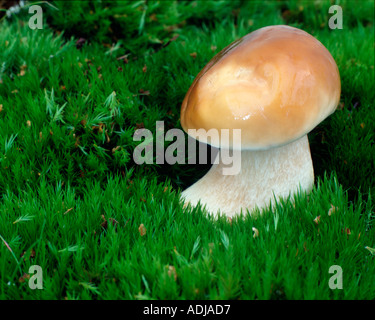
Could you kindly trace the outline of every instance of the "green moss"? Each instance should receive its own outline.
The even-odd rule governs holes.
[[[364,1],[360,7],[349,1],[341,2],[344,12],[344,30],[332,30],[328,28],[330,2],[292,1],[262,2],[230,1],[149,1],[73,2],[53,2],[59,11],[45,4],[44,30],[30,30],[27,25],[28,13],[24,8],[17,17],[3,18],[0,27],[0,172],[0,234],[14,252],[13,256],[6,245],[0,245],[0,299],[150,299],[375,299],[375,259],[365,247],[375,248],[374,209],[371,196],[375,190],[374,28],[373,1]],[[181,103],[195,76],[218,51],[236,39],[260,27],[286,23],[304,29],[319,39],[333,55],[339,67],[342,83],[341,107],[308,135],[317,179],[310,197],[299,195],[294,206],[290,201],[281,201],[276,208],[251,217],[236,218],[230,223],[223,216],[216,222],[201,208],[183,209],[179,201],[180,192],[207,172],[208,165],[136,165],[131,158],[137,142],[132,140],[135,129],[143,126],[155,133],[155,122],[162,119],[168,127],[180,128],[179,117]],[[44,290],[29,290],[27,282],[19,282],[20,273],[35,264],[42,266],[44,273]],[[328,285],[330,265],[341,265],[344,276],[344,290],[331,290]],[[77,39],[85,37],[85,44],[77,48]],[[142,237],[139,228],[142,223],[147,233]],[[259,237],[253,238],[253,227],[259,231]],[[319,225],[313,221],[320,215]]]

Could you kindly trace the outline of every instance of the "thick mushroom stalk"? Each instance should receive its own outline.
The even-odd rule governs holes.
[[[228,167],[221,162],[214,164],[206,175],[182,193],[182,197],[186,203],[191,203],[194,207],[200,202],[213,215],[220,213],[231,217],[242,212],[246,214],[246,209],[250,212],[256,207],[261,209],[271,204],[280,197],[284,198],[294,195],[298,190],[308,192],[312,189],[314,181],[313,168],[307,134],[301,138],[288,144],[266,150],[254,151],[241,151],[241,168],[239,173],[235,175],[223,175],[223,168]],[[220,158],[220,153],[216,156]]]

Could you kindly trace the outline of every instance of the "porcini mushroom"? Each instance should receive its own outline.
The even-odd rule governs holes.
[[[236,145],[220,139],[212,138],[209,143],[216,148],[241,149],[241,169],[237,175],[224,175],[222,170],[225,166],[219,158],[206,175],[182,193],[185,203],[191,203],[194,207],[199,201],[212,214],[222,213],[231,216],[257,207],[262,209],[281,197],[293,196],[298,190],[308,193],[312,189],[314,182],[314,173],[307,134],[322,121],[334,112],[339,102],[341,87],[339,72],[336,63],[327,49],[315,38],[306,32],[289,26],[280,25],[261,28],[234,42],[217,54],[198,74],[184,98],[181,108],[181,124],[184,130],[195,139],[207,142],[207,138],[191,133],[189,129],[203,129],[207,132],[212,129],[241,129],[241,143]]]

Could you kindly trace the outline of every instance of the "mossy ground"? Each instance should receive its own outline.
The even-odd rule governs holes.
[[[32,31],[28,26],[29,15],[26,8],[9,18],[3,17],[0,26],[0,209],[0,299],[350,299],[375,299],[375,260],[369,248],[375,248],[374,209],[371,196],[375,191],[375,156],[374,5],[372,1],[339,2],[343,9],[343,30],[328,28],[330,2],[294,1],[249,2],[245,1],[147,1],[75,2],[50,2],[57,10],[44,2],[44,29]],[[295,203],[281,200],[276,209],[237,218],[230,222],[224,217],[215,220],[199,207],[183,209],[179,201],[180,192],[201,177],[210,167],[202,165],[135,165],[131,155],[138,142],[133,141],[134,130],[143,126],[155,133],[155,121],[164,121],[169,128],[180,128],[179,115],[182,100],[197,73],[219,50],[240,37],[258,28],[273,24],[287,24],[306,30],[322,42],[333,55],[339,68],[342,82],[341,102],[337,111],[309,134],[316,179],[315,187],[309,196],[299,195]],[[26,276],[31,265],[40,265],[43,269],[44,290],[30,290]],[[343,271],[343,290],[331,290],[328,285],[331,265],[340,265]],[[253,237],[253,227],[259,231],[259,237]]]

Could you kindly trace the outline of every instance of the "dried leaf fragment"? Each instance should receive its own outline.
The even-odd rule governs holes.
[[[112,153],[115,153],[120,147],[121,146],[116,146],[116,147],[112,149]]]
[[[210,243],[208,244],[209,250],[209,254],[213,254],[212,253],[215,247],[215,244],[214,243]]]
[[[30,279],[30,274],[24,273],[23,276],[22,275],[19,279],[19,282],[22,283],[26,282],[27,279]]]
[[[116,229],[118,222],[118,221],[113,218],[109,218],[107,222],[107,220],[106,220],[104,215],[101,215],[101,216],[103,220],[102,224],[101,222],[101,227],[105,229],[109,228],[108,227],[108,221],[110,222],[112,222],[112,224]]]
[[[146,229],[144,225],[145,224],[141,224],[138,229],[141,236],[142,238],[145,234],[146,236]]]
[[[136,123],[136,128],[139,129],[143,129],[144,127],[144,123],[142,122],[140,123]]]
[[[321,223],[320,222],[321,216],[320,215],[316,217],[313,221],[317,224]]]
[[[338,208],[331,204],[331,207],[328,212],[328,216],[330,216],[338,210]]]
[[[145,90],[141,88],[140,90],[139,88],[139,95],[146,95],[146,96],[150,94],[150,91],[149,90]]]
[[[168,269],[168,275],[169,277],[173,277],[175,282],[177,279],[177,274],[176,270],[174,266],[168,265],[170,266],[166,266]]]
[[[31,260],[35,258],[36,254],[35,250],[32,248],[30,252],[24,251],[20,256],[24,261],[28,260],[32,261]]]
[[[195,52],[191,53],[190,52],[190,56],[194,59],[197,57],[197,53]]]
[[[259,236],[259,232],[257,228],[253,227],[252,229],[253,233],[254,231],[253,238],[257,238]]]
[[[230,217],[228,217],[228,221],[232,227],[232,218]]]
[[[72,209],[73,211],[73,207],[71,208],[70,208],[66,211],[62,214],[64,215],[71,211]]]
[[[306,243],[305,241],[303,245],[305,252],[309,251],[309,249],[307,249],[306,244]]]
[[[26,72],[25,69],[26,71],[27,65],[26,66],[25,64],[21,66],[20,69],[20,74],[19,72],[18,76],[24,76]]]

